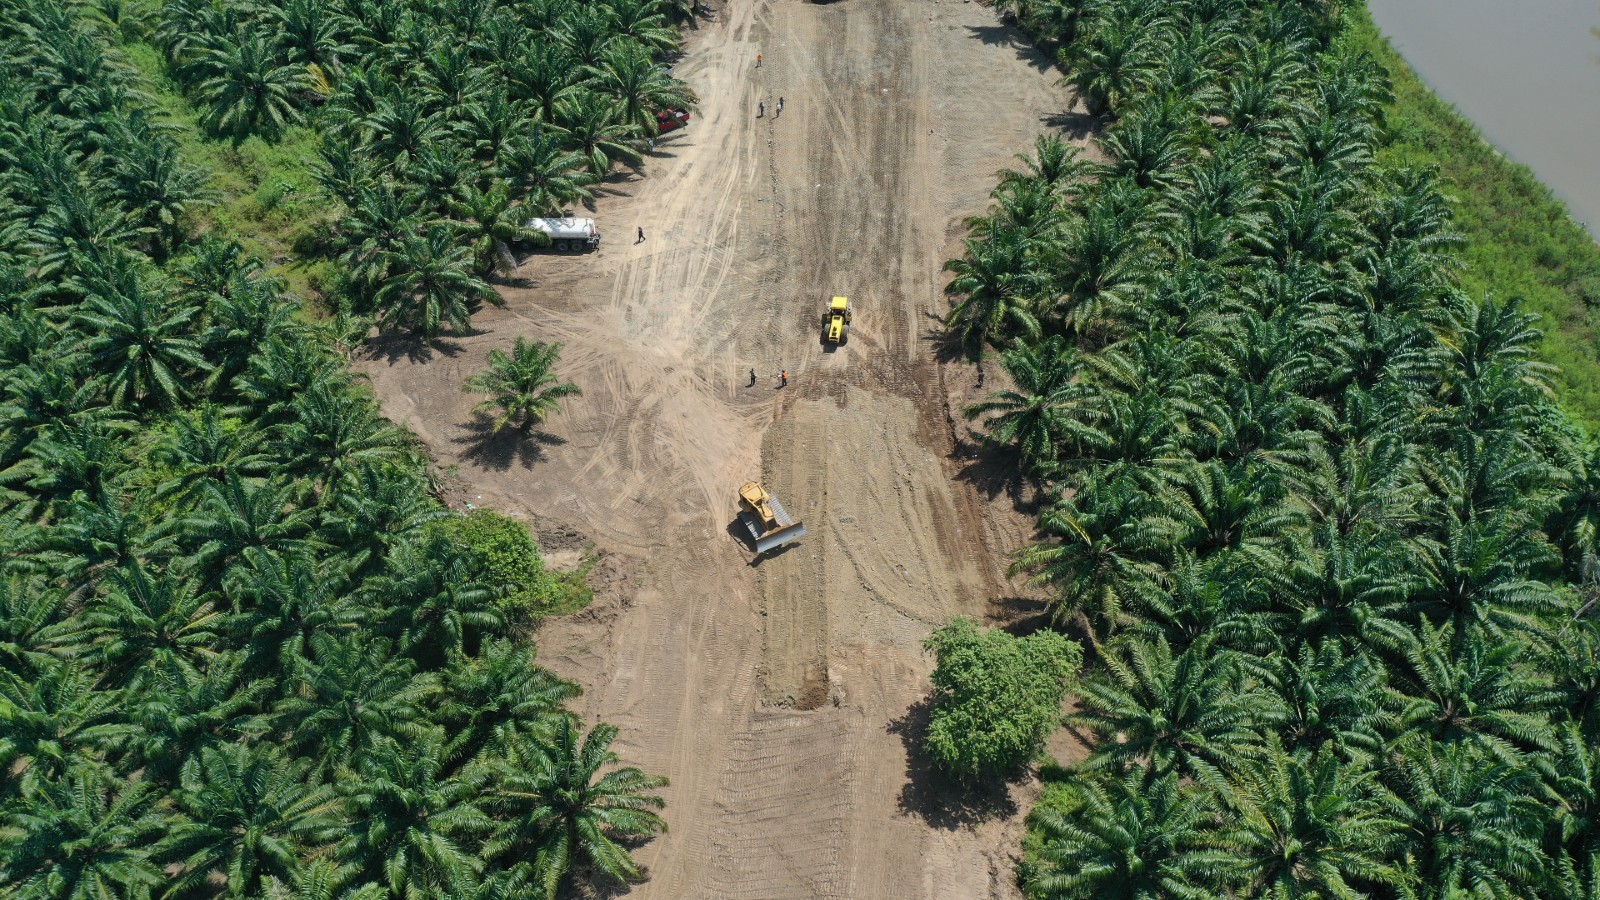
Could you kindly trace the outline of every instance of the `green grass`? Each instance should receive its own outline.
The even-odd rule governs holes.
[[[1389,70],[1395,98],[1386,111],[1388,136],[1378,158],[1388,164],[1435,167],[1441,176],[1443,190],[1455,200],[1456,225],[1466,238],[1460,284],[1472,297],[1521,298],[1527,311],[1539,315],[1545,335],[1540,351],[1541,359],[1558,367],[1557,397],[1563,409],[1592,435],[1600,430],[1600,246],[1530,169],[1505,157],[1485,141],[1472,123],[1426,87],[1373,24],[1364,6],[1354,8],[1353,36]]]
[[[273,144],[254,136],[240,143],[208,136],[200,124],[200,114],[166,74],[160,50],[141,40],[121,43],[122,55],[138,70],[155,105],[172,125],[184,159],[208,170],[211,200],[195,213],[194,225],[198,231],[216,230],[233,237],[287,281],[291,290],[314,303],[320,300],[334,269],[325,262],[306,261],[293,249],[331,228],[332,215],[310,171],[320,142],[315,130],[301,126],[291,127]]]

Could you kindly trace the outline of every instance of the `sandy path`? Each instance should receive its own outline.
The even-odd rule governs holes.
[[[652,876],[632,893],[657,898],[1012,897],[1009,859],[1019,825],[1014,815],[970,823],[943,810],[905,749],[930,668],[919,647],[930,628],[1008,591],[999,565],[1027,531],[1027,520],[958,475],[945,381],[928,342],[944,303],[940,263],[957,250],[964,218],[983,211],[994,174],[1068,103],[1049,68],[1014,46],[989,9],[974,3],[888,0],[734,2],[695,35],[678,71],[706,101],[691,127],[660,142],[644,179],[621,185],[597,204],[607,247],[583,258],[535,257],[523,270],[527,285],[506,290],[507,308],[478,316],[479,333],[444,343],[429,359],[383,355],[363,363],[388,414],[419,432],[442,465],[454,467],[471,497],[549,529],[576,529],[608,553],[606,595],[587,613],[545,626],[539,639],[544,662],[585,685],[585,714],[621,727],[618,749],[627,761],[669,776],[669,833],[638,851]],[[461,381],[519,335],[566,342],[561,371],[585,391],[549,424],[549,440],[525,446],[476,440]],[[731,534],[736,486],[758,475],[807,524],[810,536],[755,566]],[[849,294],[858,310],[849,345],[829,353],[818,339],[820,306],[831,293]],[[768,100],[769,118],[753,119],[757,98]],[[780,367],[794,378],[788,389],[775,388]],[[781,119],[769,114],[778,95],[787,98]],[[631,244],[635,224],[646,228],[648,241]]]

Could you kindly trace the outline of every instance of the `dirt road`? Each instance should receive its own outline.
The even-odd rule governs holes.
[[[1020,826],[1016,814],[971,819],[950,811],[910,753],[930,666],[919,641],[953,614],[981,615],[988,599],[1006,594],[1003,555],[1027,538],[1027,520],[959,475],[945,379],[972,377],[934,362],[931,338],[944,304],[941,262],[958,250],[963,219],[983,211],[994,174],[1070,103],[1044,59],[1016,45],[989,8],[956,0],[850,0],[824,5],[791,0],[736,0],[693,34],[678,72],[705,100],[690,128],[660,141],[642,179],[615,186],[596,205],[607,243],[597,255],[532,258],[502,309],[478,316],[479,333],[446,342],[431,357],[381,356],[364,363],[387,414],[418,431],[442,466],[454,467],[471,500],[531,520],[542,531],[578,531],[607,554],[600,600],[586,613],[545,626],[539,639],[544,663],[585,685],[585,715],[620,725],[619,751],[627,761],[669,776],[669,833],[638,851],[651,876],[632,893],[654,898],[968,898],[1013,896],[1009,860]],[[585,392],[550,422],[545,439],[520,445],[480,439],[460,387],[493,347],[507,347],[520,335],[565,342],[560,372]],[[810,527],[807,539],[755,565],[733,537],[735,487],[758,476]],[[850,295],[858,311],[849,345],[830,353],[819,340],[820,308],[830,294]]]

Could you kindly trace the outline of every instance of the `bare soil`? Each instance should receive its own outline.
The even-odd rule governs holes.
[[[607,186],[596,207],[607,244],[594,255],[531,257],[503,293],[507,306],[478,315],[473,334],[442,340],[434,350],[390,346],[362,362],[387,415],[414,428],[469,501],[526,518],[542,534],[580,536],[601,554],[593,608],[544,626],[539,638],[544,664],[584,685],[583,714],[621,727],[617,749],[628,762],[667,776],[670,832],[637,851],[651,876],[631,893],[660,898],[1013,898],[1011,859],[1033,787],[1024,784],[976,798],[949,789],[916,754],[931,663],[919,646],[930,630],[955,615],[984,615],[990,602],[1019,593],[1003,574],[1006,555],[1029,538],[1031,520],[1002,465],[976,458],[955,408],[977,396],[971,368],[936,360],[944,260],[959,253],[965,218],[984,211],[995,174],[1049,126],[1085,126],[1046,58],[1024,47],[987,7],[957,0],[758,0],[728,4],[695,31],[677,71],[705,100],[690,128],[662,138],[641,174]],[[486,437],[459,385],[496,349],[522,336],[565,344],[559,372],[584,390],[533,439]],[[803,541],[756,561],[736,537],[735,488],[758,477],[810,530]],[[848,345],[832,349],[821,342],[820,311],[830,295],[849,295],[857,311]]]

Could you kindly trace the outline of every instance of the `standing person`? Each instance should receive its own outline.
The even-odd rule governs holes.
[[[780,117],[784,106],[784,99],[781,95],[778,99],[775,109],[775,118]]]
[[[758,54],[756,64],[756,68],[761,68],[763,63],[763,58],[761,54]]]
[[[757,377],[755,369],[751,368],[749,371],[749,376],[750,380],[749,385],[754,386],[757,381]]]
[[[758,113],[757,118],[763,118],[765,109],[764,100],[758,100]]]
[[[788,375],[786,369],[781,371],[780,376],[780,387],[786,387],[788,382]]]
[[[636,243],[641,243],[645,241],[645,234],[644,230],[641,225],[640,227],[638,227]]]

